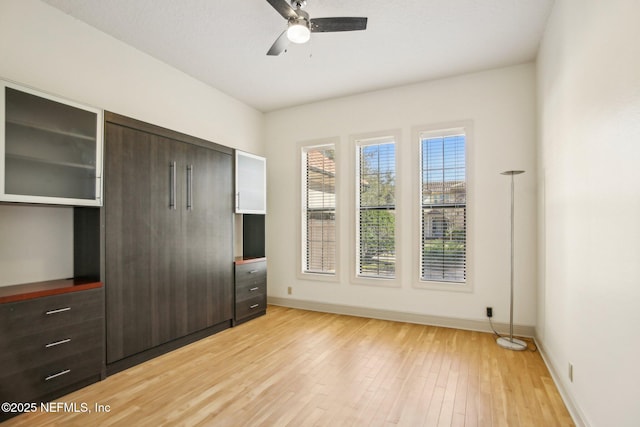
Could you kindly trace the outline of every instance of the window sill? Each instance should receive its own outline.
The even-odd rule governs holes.
[[[337,273],[319,273],[305,272],[297,271],[297,278],[301,280],[321,281],[328,282],[338,282],[339,280]]]
[[[361,277],[356,276],[351,278],[351,284],[358,285],[375,287],[396,288],[401,288],[401,283],[398,277],[390,278]]]
[[[449,282],[427,281],[419,280],[413,283],[413,287],[419,289],[433,290],[453,292],[458,292],[469,293],[473,292],[473,287],[468,281],[464,283]]]

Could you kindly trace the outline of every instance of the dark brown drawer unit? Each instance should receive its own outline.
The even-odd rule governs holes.
[[[261,258],[254,260],[248,260],[236,261],[235,268],[235,325],[262,315],[266,314],[267,263],[265,258]]]
[[[103,374],[104,360],[104,305],[103,288],[92,289],[34,298],[0,304],[0,367],[0,402],[37,402],[51,400],[101,379]],[[0,420],[17,414],[0,413]]]

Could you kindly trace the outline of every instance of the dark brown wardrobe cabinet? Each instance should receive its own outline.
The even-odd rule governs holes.
[[[233,230],[233,149],[105,111],[104,206],[106,325],[106,352],[107,374],[113,373],[231,326],[234,312]]]

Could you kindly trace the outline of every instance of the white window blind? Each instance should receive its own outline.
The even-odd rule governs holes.
[[[304,199],[303,204],[303,233],[304,237],[303,262],[303,271],[308,273],[335,274],[336,264],[336,205],[335,146],[330,146],[303,148]]]
[[[466,174],[465,134],[458,132],[444,132],[439,135],[430,132],[420,135],[421,151],[421,232],[422,240],[421,279],[427,281],[451,282],[464,283],[466,279],[466,237],[467,233],[466,210],[466,195],[467,191]]]
[[[357,273],[359,277],[395,278],[395,215],[396,211],[395,192],[396,165],[395,152],[395,142],[388,138],[378,138],[371,140],[357,141],[358,166],[357,183],[357,200],[358,204],[357,223],[357,250],[358,254],[357,265]]]

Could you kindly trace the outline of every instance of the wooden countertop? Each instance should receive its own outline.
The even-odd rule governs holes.
[[[61,279],[41,282],[37,282],[0,287],[0,303],[7,303],[32,299],[42,297],[80,291],[102,287],[104,285],[101,282],[84,279]]]
[[[266,261],[267,258],[265,257],[252,258],[236,257],[234,261],[236,265],[238,265],[250,263],[255,262]]]

